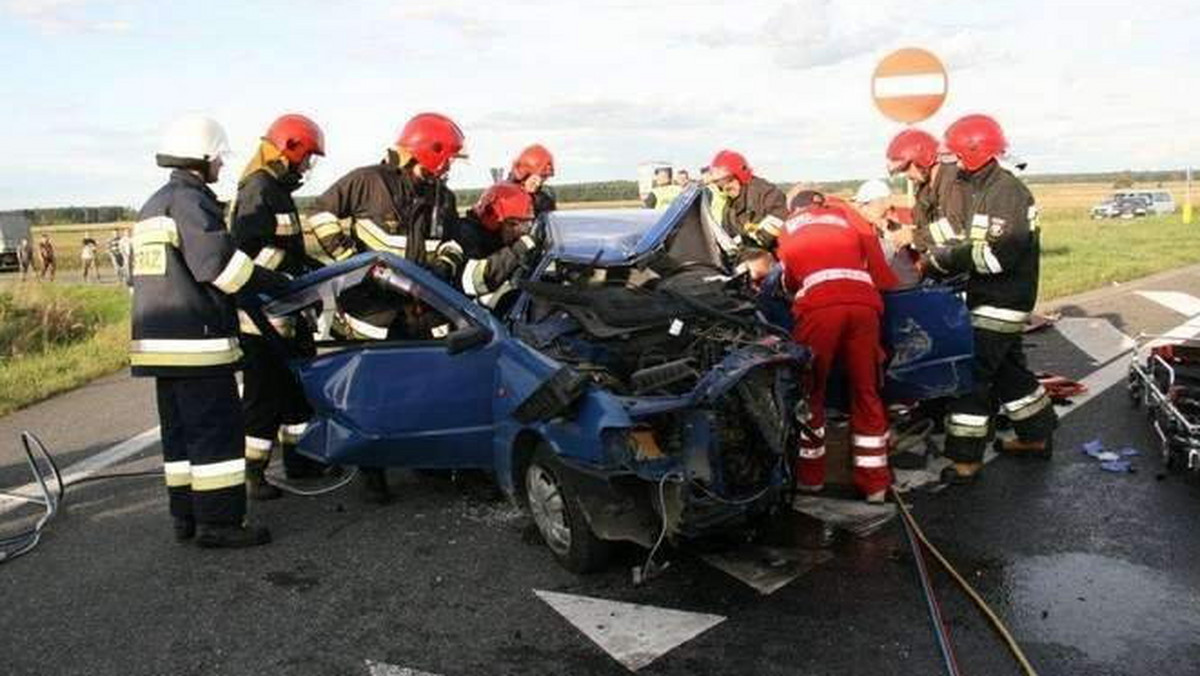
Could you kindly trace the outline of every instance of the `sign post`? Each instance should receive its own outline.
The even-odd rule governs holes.
[[[1183,208],[1183,224],[1191,224],[1193,215],[1192,196],[1192,172],[1190,164],[1186,171],[1186,196]]]

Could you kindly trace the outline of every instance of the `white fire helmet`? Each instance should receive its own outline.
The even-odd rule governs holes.
[[[187,115],[172,122],[165,130],[158,150],[159,164],[165,166],[163,160],[187,160],[205,163],[217,158],[226,156],[230,150],[227,134],[221,125],[210,118],[199,115]]]

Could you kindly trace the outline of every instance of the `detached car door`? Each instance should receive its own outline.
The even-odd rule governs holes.
[[[334,464],[440,469],[492,467],[493,401],[498,353],[504,330],[489,314],[415,264],[387,254],[365,254],[305,276],[264,308],[267,318],[291,314],[305,316],[310,326],[316,324],[316,356],[293,361],[293,366],[315,415],[299,445],[301,453]],[[373,339],[350,337],[336,328],[345,317],[344,299],[363,289],[393,305],[397,313],[417,317],[429,330],[415,336],[380,335]]]
[[[924,285],[909,289],[884,293],[885,311],[883,327],[883,341],[889,356],[884,378],[884,398],[890,402],[911,402],[965,394],[973,388],[972,366],[974,354],[973,333],[968,309],[953,287]]]

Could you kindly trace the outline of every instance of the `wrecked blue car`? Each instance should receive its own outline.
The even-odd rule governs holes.
[[[780,329],[765,322],[744,280],[728,276],[718,236],[704,219],[700,191],[688,190],[666,213],[637,210],[557,212],[546,216],[547,244],[538,265],[526,271],[497,316],[413,263],[387,254],[364,254],[300,278],[252,313],[263,330],[287,316],[303,316],[316,330],[316,356],[293,363],[315,414],[300,444],[301,453],[332,464],[489,471],[511,499],[528,509],[552,554],[569,570],[583,573],[603,566],[613,541],[630,541],[649,547],[663,537],[688,538],[749,523],[782,504],[787,480],[787,460],[805,416],[802,379],[809,355]],[[892,338],[904,344],[895,395],[918,399],[962,387],[962,334],[970,335],[965,310],[954,298],[962,315],[922,300],[893,320]],[[372,340],[338,338],[341,300],[364,288],[393,302],[396,311],[429,327],[422,335]]]

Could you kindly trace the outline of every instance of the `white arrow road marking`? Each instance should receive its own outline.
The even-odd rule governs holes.
[[[1104,364],[1133,348],[1136,342],[1113,326],[1111,322],[1102,318],[1080,318],[1069,317],[1060,319],[1053,326],[1059,333],[1088,355],[1097,364]]]
[[[96,474],[103,470],[145,450],[160,440],[160,427],[155,427],[113,446],[106,450],[82,460],[63,470],[63,483],[70,483],[79,479]],[[0,516],[32,501],[40,501],[42,495],[39,486],[32,482],[16,489],[7,495],[0,495]],[[52,454],[54,449],[48,449]]]
[[[673,649],[726,620],[723,616],[695,613],[539,590],[534,590],[535,594],[608,654],[632,672],[639,670]]]
[[[702,556],[705,562],[739,580],[764,595],[769,595],[821,564],[833,558],[828,551],[758,546],[749,546],[726,552]]]
[[[364,660],[370,676],[439,676],[433,673],[389,664],[370,660]]]
[[[1195,317],[1200,315],[1200,299],[1190,294],[1171,291],[1140,291],[1136,294],[1188,317]]]

